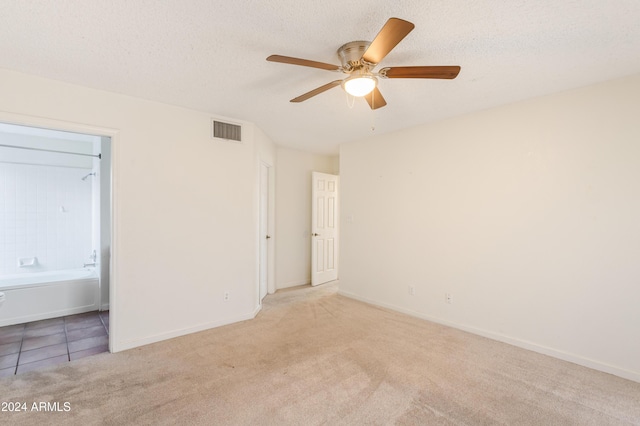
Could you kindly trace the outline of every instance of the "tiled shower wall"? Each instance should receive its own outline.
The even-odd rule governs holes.
[[[92,170],[80,168],[4,163],[0,163],[0,275],[56,270],[81,268],[87,262],[92,250],[91,219],[92,221],[91,200],[92,177],[82,180]],[[37,257],[37,266],[18,267],[18,259]]]

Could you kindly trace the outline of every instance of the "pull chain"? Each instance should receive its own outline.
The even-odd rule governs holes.
[[[371,105],[371,131],[374,132],[375,130],[375,93],[372,93],[371,96],[372,100]],[[346,92],[345,92],[347,104],[350,109],[354,109],[353,108],[355,104],[355,99],[356,97],[351,95]]]
[[[355,103],[355,97],[349,94],[345,91],[346,98],[347,100],[347,104],[350,109],[353,109],[353,107]]]

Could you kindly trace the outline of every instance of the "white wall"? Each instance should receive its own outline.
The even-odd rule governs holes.
[[[341,293],[640,381],[640,242],[640,125],[640,76],[636,76],[511,105],[342,146],[340,155],[342,203],[341,240]],[[452,294],[452,304],[445,303],[445,293]],[[415,296],[409,295],[408,286],[415,286]]]
[[[120,350],[223,324],[253,317],[257,310],[256,261],[256,161],[253,124],[244,123],[244,145],[210,139],[210,114],[81,87],[0,69],[0,122],[14,116],[34,117],[25,121],[41,121],[39,117],[66,123],[66,127],[93,126],[112,131],[114,227],[112,246],[111,307],[112,350]],[[223,301],[223,293],[229,291],[230,301]]]
[[[313,154],[285,148],[277,148],[277,154],[276,195],[277,209],[275,246],[276,244],[276,285],[278,289],[301,285],[310,283],[311,259],[311,243],[310,239],[311,221],[311,171],[337,174],[339,170],[338,157]]]

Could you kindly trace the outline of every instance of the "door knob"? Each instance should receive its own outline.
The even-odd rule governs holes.
[[[266,235],[266,239],[270,239],[272,237],[270,235]]]
[[[313,233],[312,236],[319,236],[321,235],[317,233]]]

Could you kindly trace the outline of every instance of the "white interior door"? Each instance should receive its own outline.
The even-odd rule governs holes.
[[[312,261],[311,282],[313,286],[338,279],[338,192],[339,176],[316,172],[312,172]]]
[[[268,246],[270,238],[268,226],[269,222],[269,172],[270,166],[261,162],[260,175],[260,184],[259,229],[260,240],[259,281],[259,300],[261,301],[267,295],[268,281],[268,265],[269,261],[268,254]]]

